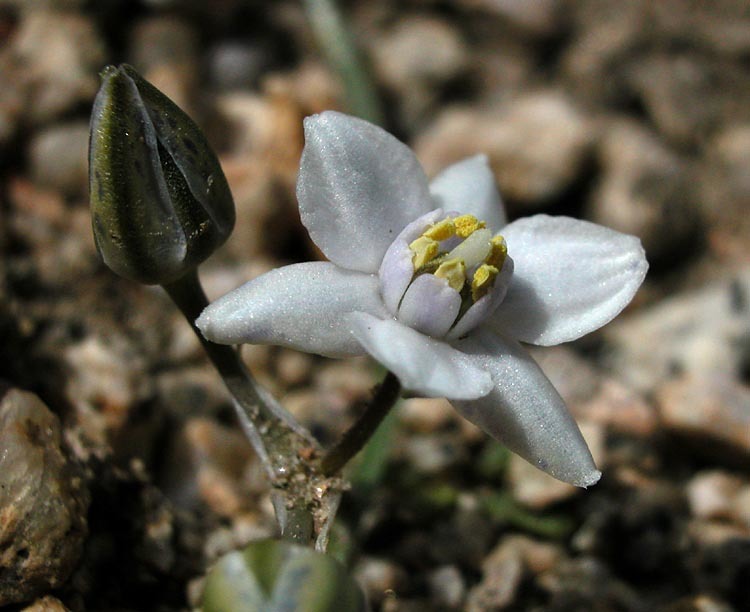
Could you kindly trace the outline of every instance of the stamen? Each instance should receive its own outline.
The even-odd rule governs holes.
[[[453,219],[449,218],[446,218],[432,226],[423,233],[423,236],[438,241],[442,241],[452,237],[456,234],[456,228]]]
[[[439,245],[437,241],[425,236],[421,236],[408,245],[413,254],[412,262],[414,269],[417,270],[423,266],[437,255],[439,250]]]
[[[501,269],[506,258],[508,250],[506,241],[502,236],[498,235],[492,238],[490,242],[491,246],[490,252],[485,261],[485,263],[498,269]]]
[[[443,262],[437,269],[433,275],[439,278],[445,278],[448,282],[449,286],[455,290],[460,292],[463,287],[466,280],[466,267],[464,261],[459,259],[450,259]]]
[[[482,297],[487,294],[494,284],[495,279],[499,273],[499,269],[493,265],[483,264],[475,271],[471,285],[471,291],[472,299],[475,303]]]
[[[456,229],[456,235],[462,238],[467,238],[477,230],[484,228],[486,226],[485,222],[477,220],[477,218],[470,214],[465,214],[452,219]]]

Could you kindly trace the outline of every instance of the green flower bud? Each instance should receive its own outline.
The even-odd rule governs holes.
[[[263,540],[249,545],[242,551],[236,551],[223,556],[210,571],[206,580],[201,608],[202,612],[280,612],[284,611],[307,612],[362,612],[367,609],[364,596],[356,582],[349,576],[344,567],[333,557],[287,541]]]
[[[105,263],[119,275],[147,284],[164,284],[175,280],[194,268],[214,252],[226,239],[233,229],[235,218],[234,204],[228,185],[217,158],[197,125],[170,100],[129,66],[109,67],[102,72],[102,84],[94,103],[91,121],[89,156],[90,197],[93,227],[96,245]]]

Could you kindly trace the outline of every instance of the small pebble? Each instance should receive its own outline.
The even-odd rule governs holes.
[[[568,97],[558,91],[551,90],[524,95],[495,110],[487,111],[452,109],[444,111],[426,131],[420,135],[415,144],[417,154],[431,176],[452,163],[478,153],[487,154],[497,179],[501,196],[529,210],[537,209],[559,196],[579,177],[589,156],[594,135],[590,125]]]
[[[729,374],[740,376],[746,360],[748,343],[747,331],[750,327],[750,273],[741,270],[700,289],[678,293],[629,317],[624,315],[606,327],[602,334],[608,342],[607,365],[627,384],[642,392],[651,392],[663,382],[682,374],[704,377]]]
[[[298,386],[306,382],[311,375],[313,363],[312,357],[308,354],[288,349],[279,349],[279,351],[276,362],[276,372],[281,382],[289,386]]]
[[[664,428],[690,440],[705,453],[713,457],[746,462],[750,459],[750,388],[727,376],[715,375],[711,376],[686,376],[664,384],[657,390],[656,397],[659,406],[661,419]]]
[[[99,32],[90,18],[81,14],[52,10],[38,9],[23,14],[17,32],[12,39],[13,51],[23,70],[23,80],[26,84],[26,99],[23,113],[33,123],[39,124],[49,122],[74,108],[77,104],[90,103],[99,86],[98,74],[105,62],[105,48]]]
[[[358,562],[353,571],[354,576],[363,588],[369,600],[373,604],[378,605],[393,594],[397,594],[402,587],[408,582],[408,576],[403,569],[391,561],[372,557],[363,557]]]
[[[30,145],[30,155],[31,173],[34,180],[43,187],[56,189],[65,194],[79,196],[87,192],[88,184],[88,152],[89,122],[77,121],[75,122],[48,127],[35,134]]]
[[[466,608],[467,612],[484,612],[490,610],[501,610],[507,608],[514,601],[524,575],[524,567],[522,553],[515,540],[504,540],[486,557],[482,564],[483,577],[479,584],[473,587],[469,593]]]
[[[442,566],[431,572],[427,578],[432,599],[436,604],[450,608],[458,609],[460,606],[466,594],[466,586],[463,577],[459,568],[454,565]]]
[[[731,518],[733,514],[733,508],[736,496],[742,485],[742,481],[723,472],[717,471],[697,473],[687,485],[687,493],[692,515],[702,519],[724,519]]]
[[[447,400],[440,398],[415,398],[404,401],[400,406],[399,411],[400,419],[403,425],[419,433],[430,433],[438,431],[444,427],[458,420],[456,411]]]
[[[45,596],[35,601],[30,605],[22,609],[21,612],[70,612],[68,608],[59,600],[52,596]]]
[[[694,252],[699,241],[700,220],[695,200],[693,179],[686,164],[660,141],[656,135],[634,121],[606,122],[602,129],[603,135],[598,146],[600,164],[602,172],[590,202],[588,218],[597,223],[640,238],[650,260],[673,256],[675,252]]]

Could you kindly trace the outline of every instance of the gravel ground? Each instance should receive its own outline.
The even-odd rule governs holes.
[[[573,344],[533,352],[572,409],[604,474],[600,483],[586,492],[552,480],[486,438],[440,400],[404,400],[355,471],[337,523],[334,547],[366,590],[374,610],[393,612],[469,610],[724,612],[750,610],[750,148],[750,7],[745,0],[386,0],[341,2],[373,73],[388,129],[410,144],[430,174],[470,154],[487,153],[512,218],[542,212],[585,218],[641,237],[652,268],[635,301],[615,323]],[[103,65],[127,61],[195,117],[216,148],[235,197],[238,223],[232,238],[200,270],[212,298],[279,264],[320,258],[298,221],[294,190],[304,116],[329,108],[347,110],[342,87],[320,52],[300,2],[157,0],[0,0],[0,607],[33,611],[178,611],[198,606],[205,569],[223,553],[274,533],[273,513],[258,462],[234,422],[226,393],[188,328],[161,290],[118,279],[100,261],[93,246],[87,198],[88,116]],[[244,347],[244,358],[262,382],[326,444],[336,439],[381,375],[368,359],[333,361],[274,347]]]

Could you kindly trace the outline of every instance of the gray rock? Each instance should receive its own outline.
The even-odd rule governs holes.
[[[635,235],[641,239],[649,259],[665,258],[678,250],[683,253],[691,247],[699,228],[699,217],[693,195],[694,191],[686,165],[662,144],[656,136],[633,121],[617,121],[604,124],[598,148],[602,174],[589,205],[589,219],[622,232]]]
[[[0,502],[0,606],[31,599],[65,583],[79,560],[87,530],[86,514],[89,502],[89,494],[84,480],[76,465],[71,462],[63,446],[59,420],[35,395],[12,388],[4,394],[0,403]]]
[[[699,290],[684,293],[665,300],[631,317],[621,317],[602,331],[612,349],[607,359],[611,370],[617,372],[619,377],[639,391],[646,392],[653,390],[659,383],[681,373],[710,377],[715,374],[741,375],[748,353],[748,330],[750,326],[750,272],[744,271]]]

